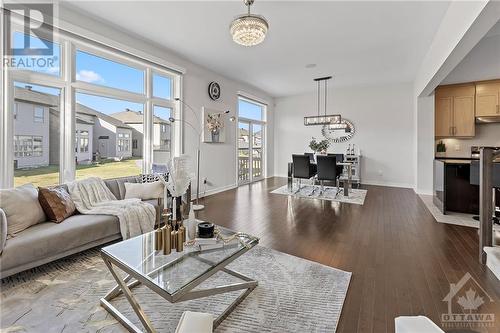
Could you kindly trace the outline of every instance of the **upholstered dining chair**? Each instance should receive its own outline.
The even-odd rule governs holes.
[[[293,179],[297,178],[299,181],[299,185],[297,191],[294,193],[298,193],[301,189],[301,179],[310,179],[314,177],[316,173],[316,166],[311,163],[309,156],[305,155],[294,154],[292,155],[293,167]],[[313,191],[314,193],[314,188]]]
[[[303,154],[307,156],[308,156],[310,160],[311,163],[315,163],[315,158],[314,153],[311,153],[307,152]]]
[[[324,187],[324,181],[331,181],[335,182],[336,186],[336,190],[335,197],[337,197],[339,190],[339,178],[340,174],[338,173],[337,166],[337,161],[335,156],[317,155],[317,179],[320,183],[320,196],[325,192]]]
[[[336,162],[339,163],[344,162],[344,154],[338,153],[331,153],[333,154],[328,154],[328,156],[335,156],[336,158]],[[343,166],[341,165],[337,165],[336,168],[337,175],[340,176],[343,172]]]

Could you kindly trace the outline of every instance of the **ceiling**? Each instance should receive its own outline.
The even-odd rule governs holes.
[[[111,1],[73,2],[71,6],[120,28],[171,50],[193,62],[202,65],[227,77],[248,83],[263,90],[276,97],[303,93],[316,89],[313,77],[333,75],[336,86],[368,85],[377,83],[404,82],[413,81],[423,58],[431,43],[449,3],[444,1],[403,1],[393,2],[323,1],[319,2],[303,1],[269,1],[257,0],[252,8],[253,13],[264,15],[269,21],[270,29],[266,40],[258,46],[246,48],[232,42],[228,28],[233,17],[246,11],[242,1],[202,2],[184,1]],[[306,68],[306,64],[316,64],[315,68]]]
[[[474,47],[448,75],[440,84],[452,84],[476,81],[496,79],[500,76],[500,21],[498,21],[484,37]]]

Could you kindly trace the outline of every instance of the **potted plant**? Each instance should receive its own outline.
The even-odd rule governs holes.
[[[309,144],[309,147],[316,155],[318,152],[322,154],[326,154],[326,152],[330,145],[330,143],[329,141],[325,139],[320,141],[317,141],[317,139],[313,137]]]
[[[222,120],[221,122],[221,116],[220,112],[215,114],[208,114],[207,117],[207,127],[211,133],[212,141],[213,142],[219,142],[219,138],[220,132],[224,125]]]
[[[442,140],[438,142],[436,148],[436,156],[445,156],[446,150],[446,146],[443,142]]]

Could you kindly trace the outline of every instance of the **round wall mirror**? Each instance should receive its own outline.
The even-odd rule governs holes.
[[[324,125],[322,129],[322,134],[325,138],[334,143],[338,143],[345,142],[349,140],[354,136],[355,132],[355,128],[352,122],[351,123],[348,119],[342,118],[341,123],[339,124]]]

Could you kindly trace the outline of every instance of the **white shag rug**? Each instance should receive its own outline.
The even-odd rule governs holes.
[[[295,193],[297,189],[296,184],[293,188],[292,194],[288,189],[287,184],[271,192],[271,193],[310,199],[315,199],[346,203],[352,204],[363,205],[367,194],[367,190],[361,189],[350,189],[348,198],[343,195],[343,191],[342,187],[336,196],[337,191],[337,187],[324,186],[324,191],[322,195],[319,194],[320,191],[318,186],[313,187],[312,185],[303,185],[299,192]],[[313,194],[314,187],[316,189]]]
[[[214,332],[274,332],[278,333],[297,332],[335,332],[349,285],[351,273],[336,269],[260,246],[256,246],[227,266],[257,280],[259,284],[218,327]],[[99,301],[114,285],[114,280],[100,257],[98,249],[94,249],[3,279],[1,283],[1,311],[0,332],[101,332],[126,332],[125,328],[99,305]],[[133,289],[136,297],[158,332],[173,332],[183,311],[210,312],[217,317],[242,291],[223,294],[201,299],[171,304],[144,286],[139,286]],[[122,294],[111,302],[136,325],[142,328],[141,323]],[[230,283],[235,278],[220,272],[198,287],[207,287],[222,283]]]

